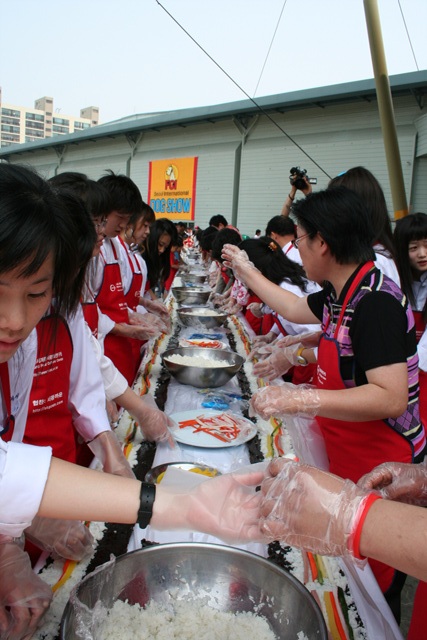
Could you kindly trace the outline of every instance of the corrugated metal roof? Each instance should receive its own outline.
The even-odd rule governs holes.
[[[59,147],[69,144],[79,144],[80,142],[124,135],[146,130],[156,130],[177,126],[187,126],[203,122],[213,122],[237,116],[248,116],[256,114],[261,110],[270,113],[278,112],[282,113],[293,110],[314,107],[324,108],[329,105],[350,102],[357,100],[376,100],[375,79],[366,80],[308,89],[258,98],[253,101],[249,99],[222,104],[177,110],[144,114],[137,114],[67,135],[44,139],[23,144],[13,145],[0,149],[0,157],[5,159],[9,156],[44,149]],[[389,76],[393,96],[412,94],[421,106],[424,97],[427,93],[427,70]]]

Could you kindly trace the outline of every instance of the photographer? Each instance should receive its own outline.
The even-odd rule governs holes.
[[[307,170],[302,170],[298,167],[292,167],[290,170],[290,174],[289,178],[291,186],[290,191],[284,204],[281,211],[281,216],[289,216],[290,210],[296,194],[299,189],[305,196],[312,192],[312,187],[307,176]]]

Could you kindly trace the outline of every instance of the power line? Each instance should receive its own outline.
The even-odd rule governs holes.
[[[415,54],[412,44],[410,36],[405,19],[401,5],[400,0],[398,0],[398,4],[400,9],[403,21],[407,35],[411,49],[414,59],[417,70],[419,72],[419,68]]]
[[[177,25],[196,45],[233,83],[267,118],[277,128],[316,166],[329,178],[332,178],[296,141],[271,117],[269,113],[264,110],[232,77],[230,75],[199,43],[179,22],[162,4],[159,0],[156,0],[157,4],[162,8]]]
[[[284,2],[279,16],[273,36],[263,65],[255,90],[253,95],[255,96],[257,92],[259,84],[265,68],[271,49],[278,29],[287,0],[284,0]]]

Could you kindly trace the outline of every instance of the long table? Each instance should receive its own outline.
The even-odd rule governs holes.
[[[265,557],[288,570],[308,588],[321,608],[332,640],[373,640],[377,638],[388,640],[404,640],[369,568],[362,571],[351,562],[309,554],[279,543],[267,545],[252,543],[238,547]],[[257,420],[258,435],[246,444],[228,448],[212,449],[179,444],[174,449],[165,444],[157,445],[143,441],[140,431],[132,418],[124,411],[115,430],[138,479],[143,480],[149,468],[165,462],[184,461],[208,464],[224,473],[274,456],[294,453],[292,441],[285,424],[273,418],[269,421]],[[79,563],[58,561],[42,563],[41,577],[54,588],[54,599],[43,626],[34,637],[40,640],[54,640],[59,637],[59,623],[71,590],[83,577],[108,560],[112,553],[117,555],[152,544],[176,541],[194,541],[224,543],[220,539],[191,531],[161,532],[149,527],[143,530],[136,526],[101,523],[89,523],[90,529],[98,543],[92,557]],[[195,330],[181,327],[176,319],[176,303],[171,295],[167,301],[172,317],[172,334],[148,342],[134,386],[137,393],[152,395],[158,406],[169,414],[182,410],[199,409],[204,398],[200,390],[180,384],[173,379],[162,364],[161,355],[166,348],[178,345],[180,338],[190,337]],[[251,365],[246,363],[239,373],[222,390],[233,396],[239,396],[229,407],[234,412],[240,412],[247,417],[248,400],[259,383],[251,375]],[[229,348],[243,355],[247,354],[252,336],[251,330],[242,316],[233,316],[228,319],[226,326],[213,332],[219,332]]]

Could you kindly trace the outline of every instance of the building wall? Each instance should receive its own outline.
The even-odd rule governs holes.
[[[289,189],[289,169],[296,165],[306,169],[309,176],[318,178],[317,189],[326,187],[329,178],[353,166],[363,165],[372,171],[383,186],[391,216],[393,212],[383,140],[376,102],[360,101],[333,106],[305,108],[282,114],[271,114],[275,121],[305,152],[300,149],[264,115],[245,121],[246,131],[232,119],[145,131],[128,139],[123,135],[66,145],[61,157],[49,149],[11,156],[13,162],[27,162],[49,175],[64,171],[82,171],[97,180],[107,168],[130,175],[138,185],[145,200],[148,194],[148,169],[150,160],[192,156],[198,156],[195,223],[204,228],[213,214],[221,213],[244,233],[252,236],[256,228],[264,228],[271,216],[279,214]],[[406,192],[419,210],[427,211],[427,189],[420,184],[420,175],[425,177],[427,152],[427,119],[411,96],[393,99]]]

